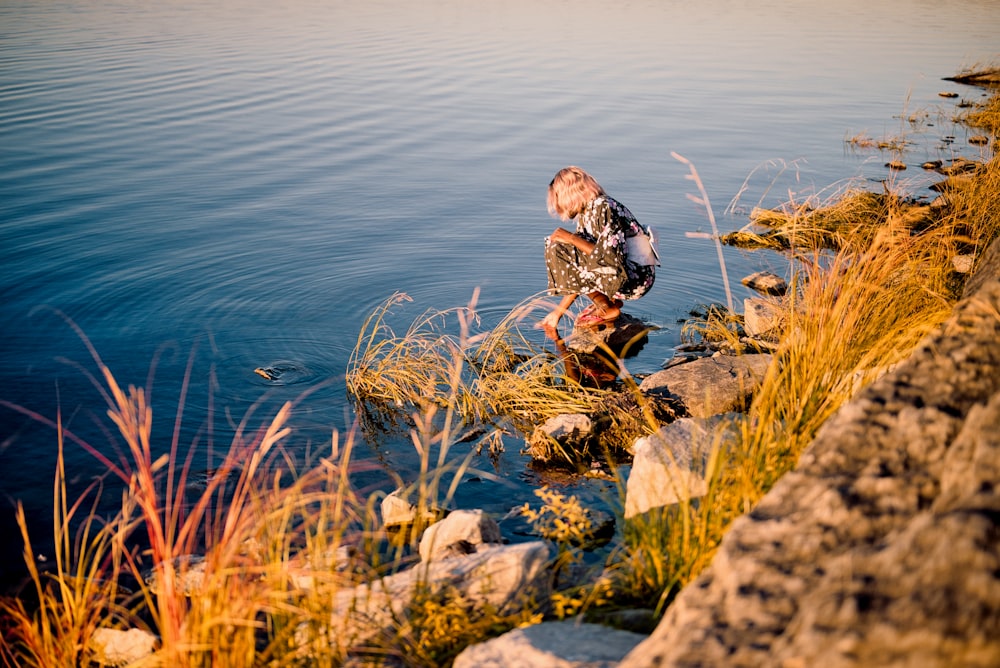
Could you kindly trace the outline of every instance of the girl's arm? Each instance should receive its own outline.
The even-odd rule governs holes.
[[[559,226],[550,236],[550,241],[557,243],[564,243],[571,244],[581,252],[588,255],[592,253],[595,247],[594,243]]]

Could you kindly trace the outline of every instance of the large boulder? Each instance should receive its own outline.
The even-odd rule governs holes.
[[[457,656],[453,664],[454,668],[612,668],[646,636],[628,631],[618,630],[595,624],[566,621],[544,623],[510,631],[494,639],[468,647]]]
[[[646,394],[668,396],[679,400],[686,409],[689,415],[695,417],[708,417],[744,408],[753,392],[760,386],[771,362],[772,355],[762,353],[735,356],[721,355],[701,358],[656,372],[646,377],[640,385],[640,390]]]
[[[742,666],[920,666],[1000,666],[1000,382],[1000,271],[984,257],[973,290],[956,306],[953,316],[919,346],[907,360],[865,389],[826,422],[793,471],[784,476],[750,514],[734,521],[710,566],[678,595],[652,636],[626,657],[621,668],[709,665]],[[988,256],[997,257],[997,241]]]

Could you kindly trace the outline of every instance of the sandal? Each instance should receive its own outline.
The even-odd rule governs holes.
[[[612,325],[617,321],[618,317],[608,318],[604,316],[594,308],[594,311],[582,313],[575,321],[575,326],[586,327],[598,327],[602,325]]]

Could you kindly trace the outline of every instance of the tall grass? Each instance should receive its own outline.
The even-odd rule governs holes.
[[[347,386],[370,433],[383,429],[418,426],[430,436],[447,441],[476,441],[476,453],[487,447],[495,456],[504,450],[503,438],[523,438],[546,419],[562,414],[607,414],[613,426],[606,434],[606,440],[619,446],[648,431],[627,406],[619,406],[610,400],[613,390],[584,386],[568,370],[564,359],[531,341],[521,329],[546,303],[536,296],[515,307],[491,329],[473,333],[473,327],[479,322],[475,310],[475,295],[466,307],[445,311],[427,311],[414,320],[403,334],[397,334],[387,322],[391,308],[409,299],[406,295],[394,295],[383,303],[364,323],[347,370]],[[443,415],[448,419],[440,425],[429,417]],[[617,359],[608,350],[607,359]]]
[[[158,637],[159,650],[141,665],[169,666],[288,665],[300,659],[302,650],[290,641],[295,629],[319,620],[329,628],[329,604],[312,608],[293,580],[296,573],[310,573],[312,597],[344,584],[345,577],[333,568],[329,555],[336,553],[348,535],[363,536],[372,523],[364,501],[350,486],[349,472],[358,468],[351,460],[352,434],[343,448],[335,436],[329,455],[317,465],[300,472],[279,444],[290,432],[287,422],[293,406],[286,404],[273,419],[251,429],[248,415],[238,427],[229,449],[201,491],[193,492],[192,460],[195,447],[183,454],[179,444],[181,412],[167,453],[155,454],[152,412],[146,390],[132,386],[123,388],[91,347],[102,383],[97,385],[107,402],[107,415],[126,447],[114,460],[55,422],[59,448],[53,500],[56,551],[52,570],[44,572],[36,564],[23,508],[17,509],[30,588],[20,596],[0,599],[0,613],[6,621],[0,652],[7,664],[22,666],[85,665],[101,655],[93,640],[98,628],[146,628]],[[73,503],[67,499],[63,450],[67,437],[91,453],[123,484],[119,511],[106,519],[99,510],[100,487],[93,487]],[[313,653],[309,660],[334,666],[341,658],[331,648],[329,656]]]
[[[849,189],[823,206],[792,204],[766,222],[775,228],[760,245],[784,250],[793,279],[786,306],[787,323],[772,365],[745,418],[735,425],[739,435],[734,443],[724,443],[723,431],[734,425],[721,425],[715,451],[718,457],[708,468],[708,493],[703,498],[637,517],[626,524],[612,570],[619,602],[655,601],[660,609],[708,564],[731,521],[750,510],[784,473],[792,468],[821,425],[859,390],[906,357],[925,336],[947,318],[960,294],[963,278],[955,273],[953,258],[960,253],[980,254],[1000,233],[1000,160],[996,156],[980,165],[972,177],[953,180],[945,192],[946,205],[932,215],[896,192],[870,193]],[[970,111],[968,120],[996,134],[1000,125],[1000,96]],[[731,336],[729,322],[717,317],[720,338]]]

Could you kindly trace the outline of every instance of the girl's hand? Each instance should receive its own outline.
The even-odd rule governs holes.
[[[548,338],[557,341],[560,339],[558,332],[558,325],[561,315],[558,311],[552,311],[546,315],[543,319],[537,326],[543,330]]]
[[[573,242],[574,235],[567,230],[561,227],[554,230],[550,237],[551,241],[558,243],[567,243],[572,244]]]

